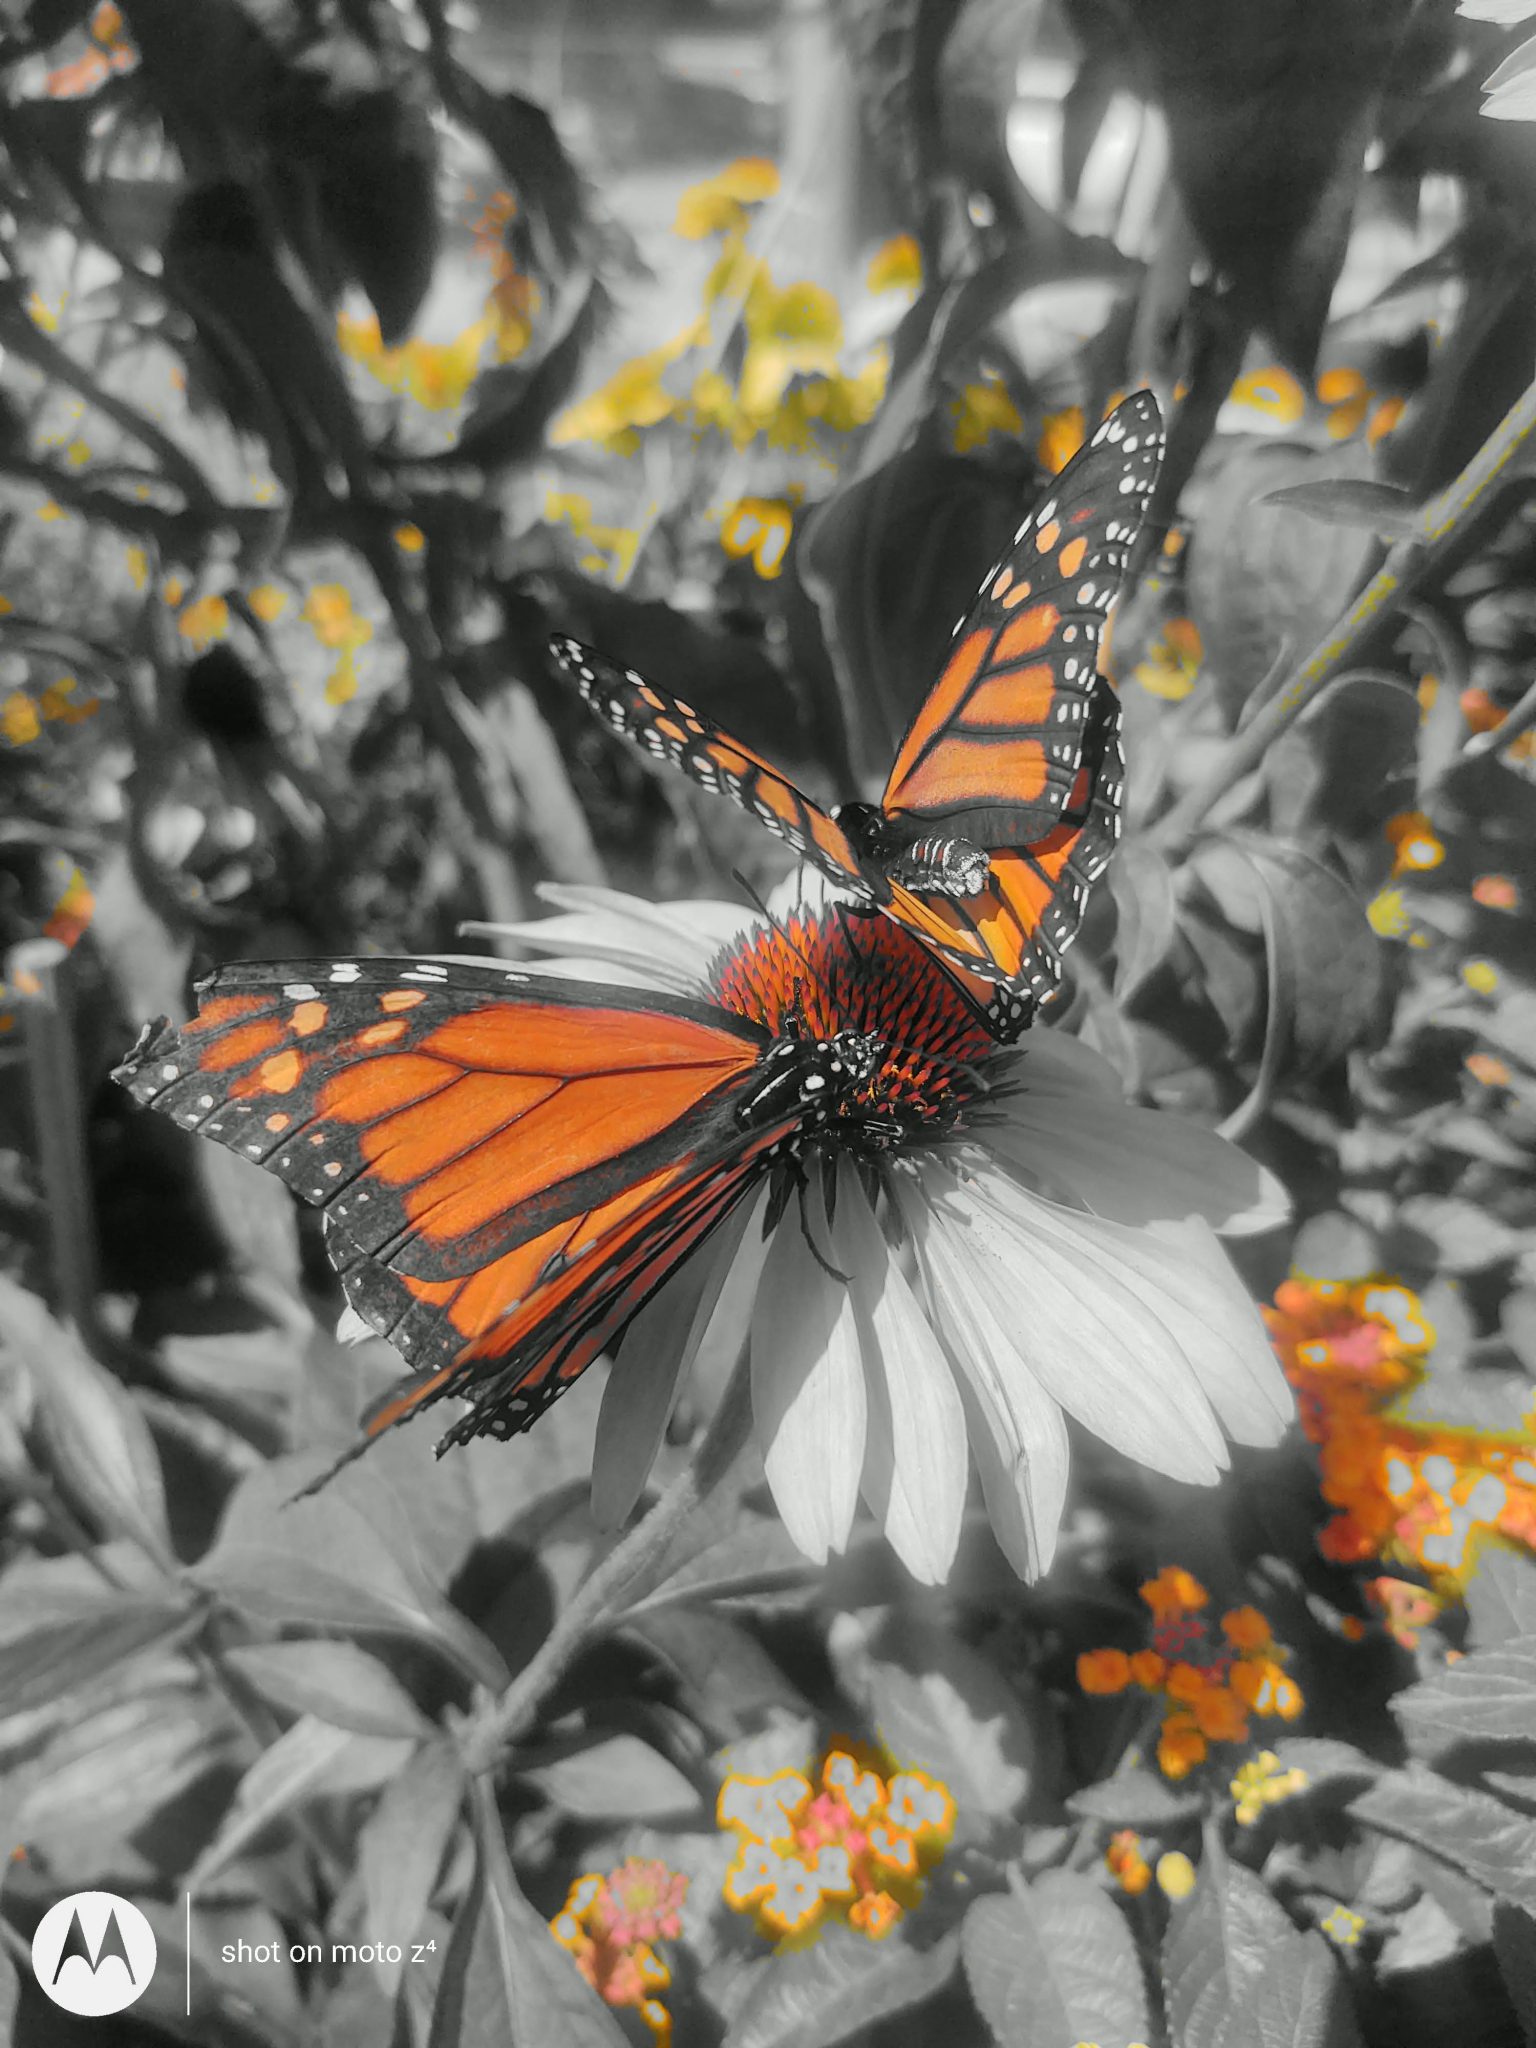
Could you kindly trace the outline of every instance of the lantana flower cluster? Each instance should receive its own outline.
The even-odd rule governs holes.
[[[1211,1596],[1183,1567],[1167,1566],[1139,1589],[1154,1618],[1152,1646],[1132,1653],[1116,1648],[1095,1649],[1078,1656],[1078,1684],[1090,1695],[1113,1695],[1135,1685],[1165,1701],[1157,1748],[1157,1763],[1168,1778],[1181,1779],[1206,1759],[1212,1742],[1237,1743],[1248,1741],[1250,1716],[1295,1719],[1305,1704],[1299,1688],[1283,1669],[1288,1652],[1274,1641],[1267,1618],[1253,1606],[1238,1607],[1221,1616],[1219,1637],[1202,1617]]]
[[[1408,1642],[1445,1602],[1462,1597],[1485,1544],[1500,1541],[1536,1551],[1536,1450],[1531,1429],[1499,1432],[1447,1428],[1402,1415],[1399,1403],[1423,1375],[1436,1336],[1414,1291],[1391,1279],[1316,1280],[1295,1274],[1277,1289],[1274,1307],[1263,1311],[1278,1357],[1298,1396],[1303,1428],[1318,1450],[1321,1492],[1337,1512],[1318,1537],[1323,1554],[1340,1563],[1387,1562],[1425,1575],[1427,1588],[1391,1576],[1371,1582],[1367,1589],[1401,1640]]]
[[[672,2037],[671,2013],[655,1994],[671,1983],[671,1971],[652,1945],[659,1940],[675,1940],[682,1934],[681,1911],[690,1881],[660,1861],[631,1858],[606,1874],[585,1874],[572,1884],[565,1906],[550,1924],[555,1939],[571,1953],[580,1971],[608,2005],[635,2009],[661,2048],[666,2048]]]
[[[732,1775],[723,1782],[717,1801],[717,1823],[737,1836],[737,1851],[724,1880],[723,1899],[735,1911],[751,1914],[760,1932],[777,1940],[805,1941],[830,1919],[842,1920],[873,1940],[882,1938],[923,1897],[928,1873],[941,1858],[953,1832],[955,1808],[945,1785],[918,1769],[883,1775],[846,1750],[832,1748],[822,1761],[817,1786],[801,1772],[786,1768],[770,1777]]]

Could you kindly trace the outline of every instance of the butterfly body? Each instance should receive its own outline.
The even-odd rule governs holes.
[[[449,1394],[473,1405],[445,1440],[524,1429],[609,1345],[648,1298],[759,1182],[834,1119],[852,1115],[884,1048],[877,1035],[849,1030],[813,1036],[792,1013],[779,1031],[710,1002],[597,985],[490,964],[368,959],[232,965],[199,984],[199,1013],[189,1024],[151,1023],[114,1075],[138,1101],[268,1169],[325,1215],[328,1248],[351,1307],[409,1360],[417,1375],[373,1416],[370,1434]]]
[[[1115,408],[1026,519],[955,632],[942,671],[901,742],[879,803],[849,802],[825,810],[751,749],[637,673],[562,635],[551,649],[590,707],[613,729],[753,815],[842,888],[857,909],[881,911],[918,937],[950,972],[998,1041],[1014,1040],[1060,986],[1062,955],[1077,933],[1090,889],[1117,839],[1123,779],[1118,698],[1096,667],[1099,640],[1159,472],[1163,434],[1156,400],[1142,391]]]
[[[893,885],[919,893],[958,897],[978,896],[985,888],[991,872],[990,856],[985,849],[960,836],[925,834],[916,838],[902,835],[878,806],[851,802],[836,806],[830,814],[858,850],[864,877],[876,895],[887,898]]]

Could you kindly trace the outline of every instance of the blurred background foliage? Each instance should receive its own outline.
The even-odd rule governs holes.
[[[142,1901],[161,1937],[162,1973],[114,2040],[458,2043],[730,2042],[1237,2043],[1536,2042],[1536,1641],[1531,1386],[1536,1369],[1535,513],[1536,133],[1513,0],[950,0],[628,0],[621,6],[374,0],[6,0],[0,12],[0,939],[10,951],[0,1022],[0,1848],[16,1842],[0,1913],[0,2035],[83,2040],[31,1987],[24,1944],[52,1897],[106,1883]],[[1198,1502],[1087,1450],[1064,1557],[1045,1587],[1017,1589],[979,1529],[949,1593],[921,1599],[871,1540],[823,1577],[798,1563],[749,1490],[562,1680],[491,1795],[468,1787],[459,1733],[525,1664],[601,1546],[584,1503],[595,1383],[513,1447],[474,1445],[439,1472],[415,1432],[296,1509],[278,1505],[347,1440],[390,1355],[337,1347],[320,1243],[275,1182],[131,1109],[105,1076],[146,1016],[185,1013],[190,972],[231,957],[455,948],[460,921],[527,915],[541,886],[611,883],[656,896],[727,894],[780,872],[777,842],[625,752],[557,683],[544,645],[558,627],[650,672],[828,795],[875,783],[956,619],[1031,495],[1117,394],[1146,382],[1164,399],[1169,459],[1111,649],[1128,731],[1128,837],[1078,944],[1060,1017],[1107,1053],[1139,1097],[1224,1123],[1291,1187],[1301,1236],[1259,1243],[1248,1277],[1268,1297],[1291,1268],[1354,1293],[1280,1295],[1276,1338],[1306,1399],[1309,1439]],[[730,1775],[805,1769],[840,1731],[947,1784],[957,1813],[942,1871],[896,1930],[844,1927],[787,1954],[725,1912],[713,1792]],[[1184,1784],[1138,1760],[1148,1724],[1083,1702],[1073,1658],[1137,1633],[1136,1583],[1170,1560],[1271,1616],[1306,1696],[1306,1729],[1228,1799],[1244,1747]],[[561,1935],[607,2008],[541,1933],[576,1877],[629,1855],[693,1877],[666,1999],[619,1996],[644,1974],[587,1897]],[[1303,1343],[1361,1331],[1405,1365],[1347,1410],[1307,1382]],[[219,1965],[234,1939],[325,1944],[323,1964]],[[193,2021],[181,2015],[181,1893],[197,1894]],[[330,1942],[421,1943],[417,1962],[332,1961]],[[1355,1286],[1384,1274],[1415,1304],[1392,1319]],[[1390,1500],[1361,1446],[1414,1472]],[[719,1362],[674,1425],[680,1459]]]

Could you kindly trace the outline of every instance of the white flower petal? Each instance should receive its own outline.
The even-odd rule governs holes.
[[[1032,1581],[1048,1569],[1054,1554],[1069,1473],[1069,1443],[1060,1407],[1038,1382],[1021,1349],[970,1282],[968,1269],[944,1230],[931,1228],[931,1215],[915,1183],[901,1175],[891,1177],[898,1203],[917,1250],[940,1330],[956,1369],[989,1519],[1000,1548],[1021,1577]]]
[[[1506,26],[1513,25],[1536,14],[1536,0],[1461,0],[1456,12],[1467,18],[1492,22]]]
[[[1198,1327],[1187,1343],[1187,1355],[1230,1438],[1259,1448],[1275,1444],[1295,1417],[1294,1398],[1277,1361],[1261,1316],[1209,1224],[1197,1217],[1178,1222],[1158,1222],[1149,1228],[1163,1249],[1151,1254],[1155,1270],[1176,1293],[1181,1307],[1193,1316]]]
[[[1111,1445],[1150,1468],[1196,1483],[1212,1483],[1228,1461],[1225,1444],[1196,1376],[1161,1323],[1152,1319],[1117,1274],[1116,1263],[1091,1233],[1095,1220],[1046,1202],[987,1165],[979,1165],[969,1179],[939,1193],[936,1176],[928,1180],[935,1226],[946,1230],[997,1320],[1017,1332],[1020,1349],[1044,1387],[1068,1412]]]
[[[341,1313],[335,1329],[335,1341],[344,1345],[353,1345],[372,1339],[378,1334],[350,1304]]]
[[[1283,1221],[1289,1209],[1288,1196],[1275,1178],[1226,1139],[1176,1115],[1103,1098],[1033,1091],[1027,1079],[1024,1091],[1003,1101],[1000,1121],[985,1133],[989,1144],[1008,1164],[1066,1189],[1097,1213],[1129,1225],[1198,1214],[1223,1230],[1241,1232],[1268,1229]]]
[[[698,1351],[738,1257],[743,1255],[753,1217],[759,1217],[766,1190],[741,1202],[706,1245],[685,1260],[631,1322],[621,1342],[604,1391],[597,1428],[591,1486],[592,1513],[598,1529],[611,1532],[623,1526],[643,1490],[680,1389]]]
[[[857,902],[859,898],[857,891],[840,886],[813,864],[801,863],[775,885],[766,898],[766,907],[770,917],[781,920],[800,912],[818,913],[835,904]]]
[[[759,1285],[751,1325],[751,1377],[754,1415],[770,1491],[793,1542],[818,1564],[846,1544],[856,1508],[866,1443],[867,1397],[853,1302],[848,1287],[822,1268],[804,1240],[799,1201],[793,1198],[775,1230]],[[812,1174],[804,1196],[804,1223],[824,1249],[830,1236],[818,1174]]]
[[[659,905],[614,890],[588,885],[546,884],[537,893],[565,913],[503,925],[476,924],[466,929],[513,940],[538,952],[578,956],[628,968],[641,978],[639,984],[695,994],[718,949],[760,921],[754,908],[704,900],[682,900]]]
[[[958,1544],[968,1475],[964,1411],[948,1359],[886,1243],[850,1158],[839,1157],[831,1262],[849,1273],[859,1318],[869,1396],[869,1439],[863,1491],[898,1555],[920,1583],[937,1584],[947,1576]]]
[[[1014,1057],[1021,1063],[1023,1087],[1037,1093],[1063,1093],[1077,1096],[1085,1092],[1110,1095],[1117,1103],[1124,1100],[1124,1081],[1117,1069],[1096,1050],[1068,1032],[1037,1026],[1027,1033],[1015,1050]]]

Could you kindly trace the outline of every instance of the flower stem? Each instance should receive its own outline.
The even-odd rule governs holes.
[[[1507,485],[1536,426],[1536,386],[1527,389],[1455,480],[1421,509],[1415,530],[1394,544],[1380,567],[1339,620],[1223,751],[1210,774],[1173,805],[1150,832],[1151,842],[1166,852],[1178,850],[1194,835],[1215,803],[1241,778],[1257,767],[1278,735],[1315,701],[1327,684],[1369,658],[1386,626],[1432,577],[1441,579],[1478,536],[1487,517],[1504,509],[1503,485]]]
[[[699,1510],[733,1470],[751,1439],[751,1418],[749,1359],[744,1346],[722,1399],[689,1464],[643,1519],[613,1548],[582,1585],[541,1646],[502,1695],[465,1727],[460,1744],[468,1770],[479,1773],[494,1771],[504,1751],[532,1725],[544,1701],[583,1646],[658,1584],[678,1560],[679,1538]]]

